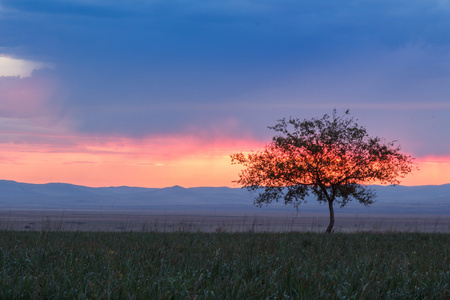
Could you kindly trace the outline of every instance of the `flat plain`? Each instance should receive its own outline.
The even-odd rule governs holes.
[[[305,231],[320,232],[325,230],[329,221],[327,212],[319,213],[271,213],[247,214],[238,212],[225,214],[219,212],[203,213],[205,212],[173,213],[142,211],[121,211],[52,210],[10,210],[8,211],[0,211],[0,230],[39,231],[119,231],[147,232],[151,231],[168,232],[178,231],[197,232],[245,232],[249,231],[260,232],[278,232]],[[370,214],[336,213],[335,232],[357,232],[361,231],[382,232],[433,232],[450,233],[450,216],[446,215],[408,214]]]

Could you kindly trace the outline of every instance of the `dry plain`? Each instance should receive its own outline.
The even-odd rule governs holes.
[[[247,214],[238,212],[221,214],[216,212],[209,214],[204,212],[174,213],[169,214],[162,211],[105,211],[65,210],[9,210],[0,212],[0,230],[36,231],[124,231],[145,232],[150,231],[171,232],[175,231],[204,232],[222,231],[227,232],[238,232],[253,231],[257,232],[324,231],[328,223],[328,214],[315,212],[291,213],[271,213]],[[450,232],[450,216],[446,215],[404,214],[368,214],[340,213],[336,215],[335,232],[357,232],[361,231],[382,232]]]

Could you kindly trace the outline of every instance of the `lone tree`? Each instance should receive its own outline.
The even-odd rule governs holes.
[[[395,185],[400,183],[399,178],[402,178],[412,170],[413,160],[411,156],[400,153],[400,146],[396,146],[394,142],[386,142],[378,137],[370,137],[364,127],[358,125],[353,119],[348,117],[349,111],[346,111],[344,116],[338,116],[335,109],[332,116],[326,114],[321,118],[315,118],[308,120],[302,120],[292,118],[279,120],[277,125],[269,128],[274,130],[278,133],[264,150],[246,155],[239,153],[231,155],[233,164],[240,164],[244,166],[236,182],[251,191],[260,191],[254,202],[259,206],[283,199],[286,204],[293,204],[296,210],[310,193],[314,194],[319,202],[327,202],[330,214],[330,222],[325,232],[331,233],[335,222],[333,204],[339,204],[342,208],[350,201],[354,199],[365,205],[372,204],[377,194],[366,185],[374,183]]]

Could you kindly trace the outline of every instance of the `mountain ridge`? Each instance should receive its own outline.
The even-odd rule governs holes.
[[[65,210],[145,210],[171,212],[196,211],[225,211],[229,212],[236,211],[256,212],[260,211],[269,212],[295,212],[294,208],[290,205],[285,206],[284,203],[275,203],[259,208],[253,205],[253,200],[255,195],[244,189],[227,187],[194,187],[186,188],[179,186],[160,188],[149,188],[122,186],[100,187],[90,187],[65,183],[30,184],[8,180],[0,180],[0,210],[56,209]],[[386,186],[372,185],[378,196],[370,207],[366,207],[354,201],[349,203],[343,208],[346,212],[365,213],[397,213],[450,215],[450,184],[442,185],[406,186]],[[320,203],[310,196],[307,203],[300,205],[300,211],[327,211],[326,205]]]

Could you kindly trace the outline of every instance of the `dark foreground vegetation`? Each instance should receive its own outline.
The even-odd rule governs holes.
[[[440,233],[353,233],[349,234],[289,233],[190,233],[186,232],[164,233],[21,232],[1,231],[0,236],[0,299],[90,298],[133,299],[263,299],[450,299],[450,262],[449,258],[450,234]]]

